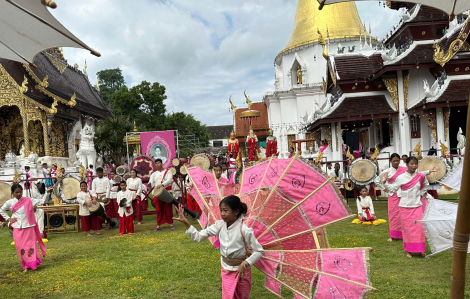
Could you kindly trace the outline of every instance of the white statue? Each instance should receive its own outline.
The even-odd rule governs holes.
[[[37,154],[36,154],[32,152],[31,152],[29,156],[27,158],[29,163],[34,164],[38,157]]]
[[[465,155],[465,149],[466,141],[466,137],[464,136],[461,128],[460,127],[457,135],[457,139],[458,143],[457,148],[460,149],[460,155]]]
[[[24,144],[22,144],[20,149],[18,158],[21,159],[25,158],[25,148]]]
[[[79,159],[82,165],[86,168],[88,168],[90,164],[95,166],[97,153],[94,147],[94,136],[95,132],[93,127],[87,124],[86,123],[80,132],[81,137],[79,145],[79,149],[76,155]]]

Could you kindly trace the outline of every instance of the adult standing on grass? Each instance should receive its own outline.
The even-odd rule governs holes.
[[[244,299],[248,299],[251,291],[251,270],[250,266],[257,262],[264,255],[264,250],[255,237],[252,228],[248,228],[243,222],[243,215],[247,213],[247,205],[239,200],[241,199],[234,195],[230,195],[222,200],[219,205],[221,216],[223,220],[219,220],[208,228],[200,231],[193,227],[184,216],[184,210],[182,205],[179,206],[178,213],[179,217],[173,219],[185,223],[186,229],[186,234],[193,240],[197,242],[201,242],[209,237],[218,236],[220,241],[221,265],[222,289],[222,299],[229,299],[235,298]]]
[[[173,175],[167,168],[166,171],[163,167],[163,161],[160,159],[156,159],[155,162],[156,167],[156,171],[151,175],[148,186],[150,189],[153,185],[156,190],[160,188],[164,188],[170,192],[173,180]],[[159,200],[155,197],[155,208],[157,212],[157,226],[154,231],[160,230],[160,226],[166,223],[170,224],[170,228],[174,230],[173,221],[173,215],[172,204],[167,203]]]
[[[11,191],[13,198],[7,201],[0,210],[1,215],[7,220],[9,221],[9,226],[13,231],[13,237],[17,253],[25,272],[29,269],[36,270],[38,265],[42,265],[42,261],[38,249],[37,244],[38,242],[43,256],[44,258],[46,253],[46,248],[42,240],[41,235],[35,217],[34,205],[35,206],[43,204],[47,196],[47,192],[42,199],[34,199],[27,197],[23,197],[23,187],[19,184],[14,183],[11,188]],[[8,217],[5,211],[10,209],[12,213],[12,217]],[[49,191],[53,190],[51,186],[48,190]]]
[[[436,172],[440,170],[434,166],[430,171],[421,173],[417,171],[418,165],[418,159],[413,156],[407,158],[406,163],[407,167],[407,171],[397,177],[397,179],[391,184],[387,183],[388,173],[385,173],[382,179],[381,184],[393,194],[395,191],[400,198],[399,206],[404,249],[407,253],[407,257],[412,257],[412,253],[416,252],[424,257],[426,248],[424,231],[421,222],[416,222],[422,218],[424,212],[423,203],[425,203],[424,197],[427,192],[427,187],[429,184],[425,176],[431,172]]]
[[[377,176],[375,180],[375,184],[380,188],[386,192],[388,192],[388,208],[389,226],[389,230],[390,238],[386,241],[391,242],[395,239],[403,239],[401,225],[400,213],[399,206],[400,198],[395,191],[395,193],[389,192],[381,182],[385,174],[387,174],[387,183],[390,184],[394,183],[399,176],[407,171],[407,167],[399,166],[401,161],[399,154],[393,153],[390,157],[391,167],[385,170]]]

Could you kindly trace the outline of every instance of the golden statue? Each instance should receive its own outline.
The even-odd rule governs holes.
[[[376,163],[377,163],[377,157],[379,156],[380,152],[378,148],[378,143],[377,145],[376,143],[374,152],[371,156],[371,160]]]
[[[248,110],[251,110],[252,101],[247,97],[246,92],[247,91],[244,91],[245,99],[246,97],[246,102],[248,105]]]
[[[83,73],[86,73],[87,68],[87,64],[85,59],[84,70],[83,68]]]
[[[414,155],[417,159],[421,159],[422,158],[421,145],[421,140],[420,140],[413,150],[416,154]]]
[[[231,105],[231,110],[234,111],[238,108],[234,105],[233,104],[231,100],[231,95],[229,98],[229,101]]]
[[[297,70],[297,84],[302,84],[302,72],[300,66],[301,65],[298,65]]]
[[[441,148],[441,156],[446,157],[444,158],[448,158],[449,156],[447,152],[448,152],[449,148],[443,143],[442,142],[440,139],[439,141]]]

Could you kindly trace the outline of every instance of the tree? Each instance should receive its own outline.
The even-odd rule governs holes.
[[[162,85],[157,82],[155,82],[152,84],[146,81],[142,81],[142,83],[138,85],[131,88],[132,93],[137,94],[140,99],[142,103],[140,109],[142,113],[138,119],[141,128],[150,131],[157,131],[165,129],[165,120],[166,106],[163,102],[168,98],[165,94],[166,88]]]
[[[116,92],[111,96],[111,104],[112,110],[114,115],[123,117],[131,120],[135,120],[141,118],[142,111],[141,107],[142,107],[143,102],[141,98],[133,88],[129,89],[125,86],[124,86]]]
[[[97,153],[101,155],[105,164],[112,164],[121,165],[123,157],[126,156],[127,150],[127,144],[122,140],[126,137],[126,132],[131,132],[133,127],[129,119],[119,116],[115,116],[100,121],[95,131],[95,137],[94,142]],[[129,152],[133,153],[133,148],[129,148]]]
[[[125,81],[122,72],[119,68],[114,69],[106,69],[98,72],[97,75],[99,78],[99,86],[101,95],[106,104],[110,105],[112,95],[125,86]]]
[[[206,146],[210,139],[210,135],[205,125],[204,125],[199,121],[194,118],[191,114],[187,114],[183,112],[178,112],[174,113],[168,114],[167,113],[165,121],[165,130],[178,130],[179,135],[193,135],[196,140],[200,143],[198,144],[187,142],[183,139],[180,139],[180,156],[184,157],[191,153],[195,149],[202,146]]]

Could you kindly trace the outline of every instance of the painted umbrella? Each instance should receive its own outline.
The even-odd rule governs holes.
[[[219,202],[226,196],[236,193],[248,207],[248,212],[244,219],[246,226],[253,228],[255,236],[266,252],[254,266],[266,275],[265,288],[281,297],[284,288],[293,292],[296,298],[362,298],[373,288],[369,280],[368,265],[368,253],[370,248],[356,248],[338,249],[329,248],[325,227],[330,224],[355,216],[349,209],[336,186],[315,166],[297,156],[284,160],[271,158],[243,170],[238,184],[228,184],[218,183],[213,173],[206,172],[197,167],[189,168],[188,173],[193,183],[191,193],[201,207],[203,213],[199,224],[204,228],[220,220]],[[217,246],[217,238],[212,238],[212,242]]]

